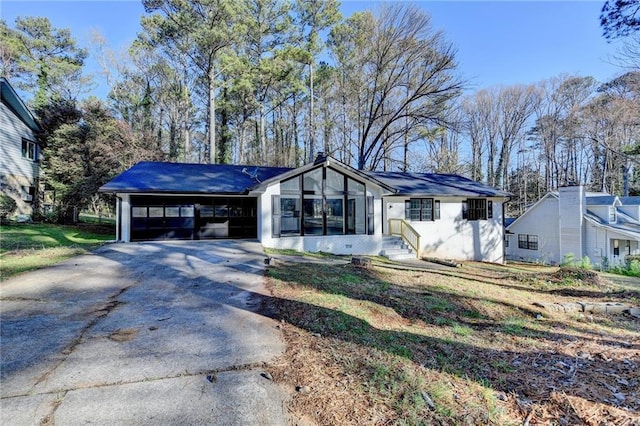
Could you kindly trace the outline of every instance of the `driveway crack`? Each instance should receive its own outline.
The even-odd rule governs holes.
[[[51,409],[49,413],[40,421],[40,426],[51,426],[55,425],[54,417],[57,410],[63,401],[66,396],[67,392],[65,391],[56,399],[51,403]]]
[[[29,394],[40,384],[48,379],[59,366],[73,353],[76,348],[83,340],[88,331],[92,329],[100,320],[104,318],[121,304],[123,303],[116,299],[133,286],[128,286],[121,289],[117,292],[109,297],[107,303],[96,306],[92,313],[95,316],[80,330],[78,334],[62,352],[63,357],[62,357],[49,369],[37,379],[31,388]]]
[[[118,386],[159,381],[187,377],[192,377],[201,376],[206,378],[209,382],[214,383],[217,381],[217,375],[221,373],[241,371],[248,371],[262,369],[266,366],[266,362],[257,362],[251,363],[227,366],[214,369],[199,370],[192,373],[187,371],[181,373],[159,377],[144,378],[130,381],[124,380],[112,383],[90,385],[80,386],[72,388],[62,389],[54,389],[49,391],[37,392],[31,391],[24,395],[15,395],[0,398],[0,400],[26,396],[45,395],[64,393],[55,407],[56,410],[58,404],[59,406],[68,392],[79,390],[108,388]],[[55,370],[54,366],[51,371]]]

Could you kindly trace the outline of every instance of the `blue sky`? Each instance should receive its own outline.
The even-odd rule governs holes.
[[[446,37],[458,50],[459,71],[470,81],[472,89],[478,89],[495,85],[527,84],[563,74],[572,74],[594,77],[601,82],[609,80],[623,71],[607,62],[607,57],[615,52],[615,45],[607,43],[601,35],[598,18],[603,1],[423,1],[414,3],[431,13],[434,28],[444,31]],[[88,47],[94,30],[100,31],[112,48],[126,47],[135,37],[139,29],[139,20],[144,11],[140,1],[125,0],[115,1],[59,1],[1,0],[0,5],[0,17],[12,27],[16,16],[47,16],[55,27],[69,27],[80,44]],[[346,17],[356,11],[377,8],[374,2],[342,1],[342,12]],[[102,96],[98,87],[96,95]],[[96,65],[89,63],[90,69]]]

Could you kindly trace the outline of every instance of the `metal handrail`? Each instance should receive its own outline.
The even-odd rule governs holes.
[[[400,236],[405,241],[416,251],[417,257],[419,259],[421,258],[420,253],[420,234],[407,222],[404,219],[392,218],[389,221],[389,231],[390,235],[396,235]]]

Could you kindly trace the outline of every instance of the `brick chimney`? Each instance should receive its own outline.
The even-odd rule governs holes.
[[[314,164],[317,164],[322,163],[326,160],[326,156],[324,152],[320,151],[321,152],[317,152],[316,158],[314,162]]]

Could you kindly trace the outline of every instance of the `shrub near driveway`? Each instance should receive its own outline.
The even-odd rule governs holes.
[[[0,226],[0,279],[5,279],[16,274],[48,266],[74,256],[87,253],[101,244],[114,238],[113,228],[109,227],[83,226],[70,226],[47,224],[16,224]]]

